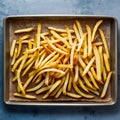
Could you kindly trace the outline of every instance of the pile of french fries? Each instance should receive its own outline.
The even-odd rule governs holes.
[[[81,24],[77,19],[71,28],[66,25],[61,28],[56,28],[48,25],[48,32],[42,32],[43,26],[39,23],[36,28],[34,27],[19,29],[14,31],[14,35],[19,36],[18,40],[13,40],[11,46],[10,52],[11,62],[11,71],[14,76],[12,80],[13,84],[16,82],[16,93],[14,93],[14,96],[26,98],[31,99],[37,99],[37,96],[41,94],[43,99],[52,98],[58,98],[61,96],[67,96],[73,98],[80,99],[84,98],[91,99],[97,97],[104,98],[107,92],[108,85],[109,85],[112,74],[110,67],[110,62],[109,64],[110,58],[109,49],[105,35],[103,31],[100,27],[104,20],[98,20],[92,28],[92,30],[90,25],[82,26]],[[30,34],[35,31],[34,39]],[[22,33],[26,34],[24,37]],[[82,27],[84,27],[84,32],[82,28]]]

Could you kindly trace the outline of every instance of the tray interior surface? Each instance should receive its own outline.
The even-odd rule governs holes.
[[[94,17],[77,17],[79,16],[73,17],[67,17],[63,16],[65,17],[15,17],[7,18],[5,24],[5,40],[4,42],[5,46],[4,50],[5,58],[5,78],[4,80],[5,84],[4,88],[5,87],[4,91],[5,101],[13,102],[13,103],[17,104],[17,102],[24,102],[33,104],[37,102],[38,104],[41,103],[47,102],[50,103],[76,103],[81,104],[85,103],[92,104],[98,103],[96,104],[105,103],[111,103],[115,101],[116,93],[115,87],[117,87],[116,84],[116,64],[115,60],[117,59],[116,57],[115,48],[118,46],[115,46],[115,23],[114,19],[110,18]],[[83,98],[79,99],[75,99],[68,97],[62,96],[61,95],[59,99],[50,98],[43,100],[41,97],[41,95],[37,95],[37,99],[35,100],[23,99],[16,97],[13,96],[13,92],[14,94],[17,90],[16,85],[16,83],[12,83],[13,74],[11,73],[10,56],[9,54],[10,50],[10,46],[13,39],[17,39],[24,34],[15,35],[14,32],[14,30],[18,29],[25,28],[33,26],[36,28],[38,23],[41,23],[42,25],[42,32],[44,32],[48,31],[47,27],[50,26],[58,28],[64,28],[65,25],[68,25],[72,30],[72,26],[75,21],[75,20],[79,20],[82,26],[84,32],[85,30],[85,25],[88,24],[92,29],[96,22],[96,21],[100,19],[102,19],[104,20],[101,26],[99,27],[103,29],[107,40],[110,52],[110,58],[111,70],[113,71],[113,75],[108,89],[106,97],[104,99],[100,99],[100,98],[96,96],[94,99],[87,99]],[[36,29],[35,32],[30,33],[33,35],[36,31]]]

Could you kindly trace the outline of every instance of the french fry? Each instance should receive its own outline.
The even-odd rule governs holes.
[[[98,28],[103,21],[104,20],[101,20],[97,21],[97,23],[95,25],[93,29],[92,36],[92,42],[93,42],[96,32]]]
[[[44,79],[42,82],[41,82],[36,86],[32,88],[26,90],[26,92],[30,92],[35,91],[39,89],[44,85],[45,81]]]
[[[12,82],[15,82],[17,79],[16,75],[12,80]]]
[[[40,67],[42,66],[50,59],[57,53],[55,52],[53,52],[48,56],[41,62]]]
[[[38,50],[39,50],[39,51],[43,49],[43,47],[35,47],[37,48],[33,48],[29,50],[26,51],[30,54],[31,54]]]
[[[89,70],[88,75],[89,76],[91,81],[97,90],[98,88],[99,90],[99,87],[94,78],[91,72]]]
[[[79,54],[78,60],[83,69],[87,68],[86,67],[86,65],[82,59],[80,55]]]
[[[70,63],[73,68],[73,61],[74,53],[76,45],[76,40],[73,44],[70,55]]]
[[[107,41],[105,37],[104,32],[100,29],[99,28],[99,32],[101,36],[102,41],[104,45],[105,50],[108,57],[109,58],[110,57],[109,54],[109,49],[107,43]]]
[[[101,94],[99,92],[88,87],[87,88],[90,92],[95,94],[95,95],[99,96]]]
[[[60,45],[56,43],[55,45],[60,49],[66,52],[68,52],[68,51],[65,47]]]
[[[91,33],[92,35],[91,30],[91,29],[89,25],[86,25],[86,29],[88,34],[88,56],[89,58],[92,54],[92,44],[91,41],[92,43],[92,38],[90,37],[92,37]]]
[[[79,33],[79,34],[82,39],[83,33],[82,27],[79,21],[77,20],[76,19],[76,23]]]
[[[24,64],[23,69],[27,67],[34,59],[36,55],[36,53],[34,53],[32,57]]]
[[[64,51],[63,51],[60,49],[54,46],[48,38],[46,38],[46,40],[52,49],[62,54],[68,55],[68,53]]]
[[[28,34],[25,35],[20,38],[23,40],[30,38],[30,35]]]
[[[81,90],[77,87],[76,83],[73,82],[73,86],[76,92],[81,96],[86,97],[84,98],[89,98],[90,99],[95,97],[89,94],[85,94],[84,92],[80,91]]]
[[[41,79],[42,81],[42,75],[41,75],[37,78],[39,79],[36,79],[35,83],[37,84],[40,83]],[[32,82],[34,82],[33,80]]]
[[[34,27],[29,27],[31,28],[19,29],[14,31],[15,34],[19,33],[23,33],[30,32],[34,30]]]
[[[101,65],[101,74],[103,70],[103,55],[102,46],[99,46],[98,50],[99,52]]]
[[[91,67],[91,72],[95,79],[97,80],[97,75],[94,69],[94,67]]]
[[[109,73],[110,69],[110,66],[107,54],[104,53],[103,55],[104,61],[106,68],[106,69]]]
[[[46,63],[46,65],[51,63],[55,61],[55,60],[59,60],[59,58],[61,58],[59,53],[57,54]],[[64,56],[63,54],[62,57]]]
[[[103,68],[103,80],[106,81],[107,77],[107,72],[105,68],[105,65]]]
[[[14,53],[11,63],[11,65],[14,65],[17,55],[17,49],[16,47]]]
[[[64,76],[63,74],[58,75],[60,76],[56,76],[56,78],[60,78]],[[67,67],[65,70],[65,75],[69,70]]]
[[[21,38],[18,40],[19,44],[18,50],[17,57],[20,55],[22,47],[22,39]]]
[[[29,39],[28,44],[28,48],[29,50],[32,49],[32,43]],[[22,43],[23,43],[23,42],[22,41]]]
[[[14,54],[15,47],[16,43],[16,40],[13,40],[11,46],[10,52],[10,56],[11,58]]]
[[[72,46],[73,43],[71,33],[68,26],[65,26],[66,31],[68,36],[69,42]]]
[[[49,32],[54,36],[56,36],[54,37],[58,39],[62,41],[60,42],[63,42],[69,49],[70,47],[70,45],[67,41],[54,31],[52,30]]]
[[[40,66],[43,60],[45,59],[46,53],[44,53],[39,57],[41,57],[40,60],[39,59],[37,66],[36,64],[36,68],[37,70]]]
[[[77,51],[80,51],[81,48],[84,40],[85,35],[86,37],[86,32],[80,39],[80,36],[76,25],[74,24],[73,23],[73,28],[75,32],[75,34],[79,43]]]
[[[90,46],[87,46],[87,41],[86,36],[85,36],[83,44],[84,48],[83,56],[82,57],[83,59],[87,58],[88,54],[87,49],[90,49],[88,47]]]
[[[82,37],[79,41],[79,43],[77,51],[79,52],[81,48],[84,41],[85,36],[86,38],[87,33],[84,33],[84,35]]]
[[[51,54],[52,53],[52,49],[51,51],[49,47],[48,49],[48,47],[44,45],[45,46],[43,46],[47,54]]]
[[[71,91],[73,79],[73,75],[70,75],[70,77],[68,83],[68,89],[66,90]]]
[[[64,87],[63,86],[63,85],[65,81],[65,77],[62,77],[60,85],[52,92],[50,96],[56,96],[57,95],[58,97],[57,92],[59,92],[60,89]],[[62,89],[62,90],[63,90],[64,89]]]
[[[45,81],[45,85],[47,85],[48,87],[49,81],[49,76],[50,78],[49,73],[48,71],[46,74]]]
[[[105,95],[107,91],[108,86],[112,75],[112,72],[109,72],[107,78],[106,82],[105,83],[100,97],[103,98]]]
[[[48,85],[50,86],[43,87],[36,91],[35,93],[38,94],[42,93],[48,90],[52,87],[52,85]]]
[[[66,92],[66,95],[71,97],[79,99],[77,98],[81,98],[81,96],[77,94],[69,93],[71,92]]]
[[[37,69],[37,66],[39,61],[40,55],[39,56],[39,51],[37,49],[36,54],[35,59],[36,57],[34,68]]]
[[[16,74],[17,78],[17,81],[21,91],[23,95],[25,95],[25,91],[21,82],[20,74],[23,66],[24,65],[28,55],[28,52],[25,53],[27,54],[25,54],[21,63],[17,71],[17,76]]]
[[[95,46],[99,46],[103,45],[103,42],[97,42],[93,43]]]
[[[60,96],[63,90],[63,88],[61,88],[55,96],[56,99]]]
[[[44,73],[45,72],[56,72],[64,75],[65,73],[65,72],[59,69],[53,68],[49,68],[51,69],[45,69],[39,72],[39,75]]]
[[[24,71],[23,70],[22,77],[28,72],[28,71],[32,66],[34,64],[34,60],[32,63],[28,65]]]
[[[65,81],[63,87],[63,94],[66,95],[67,86],[68,86],[69,77],[69,73],[67,73]]]
[[[30,99],[36,99],[36,96],[25,94],[27,95],[25,95],[18,93],[14,93],[14,96],[19,97]]]
[[[34,76],[34,73],[33,75],[29,77],[26,81],[23,86],[24,91],[31,82]]]
[[[80,77],[78,80],[78,82],[80,86],[80,88],[81,88],[85,91],[89,93],[89,91],[86,87]]]
[[[90,82],[86,75],[82,77],[86,85],[87,86],[94,90],[96,90],[95,86],[94,88],[93,86]]]
[[[73,67],[69,64],[58,64],[58,68],[71,68]]]
[[[13,66],[11,71],[14,72],[16,69],[18,65],[19,65],[23,58],[23,56],[22,56],[17,60],[16,61]]]
[[[53,67],[51,68],[56,68],[58,65],[58,68],[64,68],[64,65],[63,67],[59,67],[57,60],[56,62],[52,62],[52,63],[48,65],[44,65],[43,68],[42,66],[40,70],[47,69]],[[66,67],[67,67],[67,66],[66,65]],[[68,67],[69,69],[69,66]]]
[[[41,24],[39,23],[37,27],[37,33],[35,37],[36,37],[37,47],[41,46],[40,45],[40,40],[41,28]]]
[[[67,37],[68,35],[68,33],[66,29],[68,26],[65,26],[65,29],[67,33],[61,33],[60,36],[63,37]]]
[[[66,30],[57,28],[52,27],[48,27],[49,30],[52,30],[58,32],[64,32],[62,33],[66,32]],[[74,33],[74,31],[72,30],[68,30],[72,33]]]
[[[86,74],[89,70],[95,60],[95,57],[93,57],[88,64],[84,70],[82,76],[86,75]]]
[[[75,74],[73,82],[77,83],[76,82],[78,81],[79,73],[79,66],[77,64],[75,67]]]
[[[80,38],[81,40],[78,29],[77,28],[76,24],[73,24],[73,28],[78,41],[80,42]]]
[[[32,38],[30,39],[26,39],[24,40],[25,39],[22,40],[22,44],[28,44],[28,42],[31,42],[32,46],[33,44],[34,39]],[[16,42],[17,46],[19,43],[17,40]],[[22,39],[23,37],[24,37],[23,35]],[[25,37],[27,38],[27,36]]]
[[[56,88],[61,82],[61,80],[59,80],[55,82],[49,90],[42,98],[45,99],[49,96],[49,94],[53,92],[54,88],[55,90]]]
[[[101,67],[100,56],[98,50],[96,46],[93,46],[93,49],[95,57],[96,64],[97,78],[98,82],[102,83],[100,82],[102,82],[101,73]]]

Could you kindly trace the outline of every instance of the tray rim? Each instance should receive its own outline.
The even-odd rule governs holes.
[[[3,67],[4,75],[3,80],[4,80],[3,84],[4,88],[4,100],[3,100],[5,104],[10,105],[27,105],[34,106],[32,105],[39,106],[105,106],[114,105],[117,101],[118,85],[117,86],[118,80],[118,67],[116,64],[115,69],[115,74],[116,72],[115,81],[115,86],[116,86],[115,90],[115,94],[114,101],[99,103],[101,102],[96,103],[92,102],[84,103],[85,102],[77,103],[67,103],[67,104],[63,102],[35,102],[15,102],[7,100],[6,99],[6,73],[5,75],[6,65],[4,61],[4,69]],[[118,64],[118,43],[117,45],[118,41],[118,21],[116,17],[107,15],[84,15],[68,14],[37,14],[33,15],[14,15],[6,16],[3,21],[3,23],[4,39],[3,44],[4,48],[3,46],[4,56],[3,61],[6,60],[5,49],[6,51],[5,45],[6,35],[5,33],[6,29],[6,25],[7,19],[12,18],[31,18],[48,17],[75,17],[84,18],[82,17],[89,18],[101,18],[101,19],[103,18],[112,19],[114,20],[115,30],[115,47],[116,45],[115,50],[115,63]]]

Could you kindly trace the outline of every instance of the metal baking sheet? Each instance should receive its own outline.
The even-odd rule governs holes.
[[[102,105],[112,105],[116,103],[117,99],[117,21],[114,17],[104,16],[90,16],[70,15],[38,15],[34,16],[34,15],[29,16],[25,15],[23,16],[9,16],[4,19],[4,101],[6,104],[19,105],[61,105],[72,106],[76,105],[83,106]],[[68,97],[61,97],[58,99],[52,99],[50,98],[45,100],[41,99],[41,96],[37,97],[37,99],[35,100],[31,100],[18,98],[13,96],[13,93],[16,92],[16,84],[13,84],[11,81],[13,77],[12,72],[11,74],[10,57],[10,48],[11,42],[13,39],[17,39],[18,37],[13,34],[15,29],[23,28],[26,27],[37,26],[37,23],[41,23],[43,26],[42,32],[46,31],[47,30],[47,26],[53,26],[59,28],[63,27],[66,25],[67,25],[71,28],[76,19],[80,21],[82,26],[85,26],[85,24],[89,24],[92,27],[96,22],[96,21],[100,19],[103,19],[104,21],[101,27],[105,32],[105,35],[107,38],[108,43],[110,51],[110,57],[111,69],[113,72],[112,78],[107,92],[107,96],[103,99],[98,98],[100,97],[96,97],[93,99],[88,99],[82,98],[78,100],[79,99],[75,99]]]

